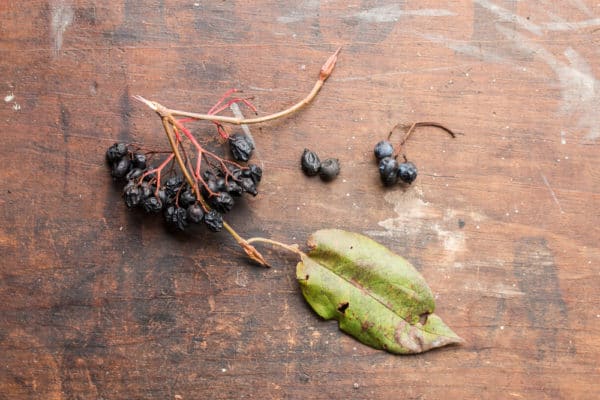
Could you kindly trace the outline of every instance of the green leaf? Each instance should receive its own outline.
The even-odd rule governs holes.
[[[431,349],[462,341],[434,312],[435,304],[432,292],[419,272],[405,259],[367,237],[356,233],[333,229],[316,231],[308,240],[310,252],[303,255],[297,266],[296,275],[306,300],[322,318],[338,320],[339,328],[371,347],[402,354],[423,352]]]

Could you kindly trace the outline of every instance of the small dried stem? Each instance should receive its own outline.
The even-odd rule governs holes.
[[[203,120],[221,123],[226,123],[236,125],[261,123],[277,119],[292,114],[312,101],[318,93],[334,69],[341,46],[323,65],[320,71],[319,78],[308,95],[303,99],[294,105],[285,110],[276,113],[261,117],[253,118],[243,118],[231,117],[209,114],[194,113],[185,111],[170,109],[156,102],[148,100],[140,96],[134,96],[135,99],[142,102],[155,111],[162,117],[169,116],[178,116],[191,118],[197,120]],[[218,106],[224,99],[216,105]]]
[[[389,141],[392,135],[399,126],[405,129],[408,127],[408,129],[401,140],[398,148],[394,155],[395,159],[399,155],[403,147],[411,135],[415,130],[416,127],[423,127],[427,126],[436,127],[448,133],[452,138],[456,138],[457,133],[456,133],[444,125],[436,122],[420,122],[415,122],[410,125],[406,125],[401,123],[396,124],[390,131],[388,135],[388,139]],[[404,156],[405,162],[406,160],[406,156]]]
[[[270,239],[259,237],[254,237],[247,240],[248,243],[252,243],[257,242],[267,243],[284,249],[293,253],[301,257],[305,255],[302,251],[300,251],[297,245],[289,245]]]

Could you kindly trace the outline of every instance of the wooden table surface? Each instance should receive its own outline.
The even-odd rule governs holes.
[[[600,399],[600,46],[600,3],[591,0],[547,1],[328,1],[287,2],[80,0],[23,1],[7,0],[0,2],[0,273],[0,399],[349,399]],[[309,92],[325,59],[341,44],[338,66],[315,101],[292,117],[251,127],[265,173],[258,197],[247,199],[226,217],[239,233],[303,245],[309,233],[321,228],[341,228],[366,234],[408,258],[426,278],[436,296],[438,314],[467,342],[416,356],[397,356],[368,348],[339,331],[335,322],[321,320],[305,304],[294,276],[295,259],[272,248],[260,247],[273,266],[270,270],[248,263],[230,236],[198,229],[182,235],[169,232],[160,220],[127,209],[104,161],[104,149],[117,140],[168,148],[158,116],[131,97],[138,94],[173,108],[205,113],[228,88],[241,88],[263,116],[293,104]],[[455,139],[433,128],[422,128],[411,139],[405,151],[420,169],[420,176],[410,188],[381,186],[371,150],[394,124],[436,120],[465,134]],[[342,161],[341,176],[329,184],[302,175],[298,159],[305,146]],[[205,143],[220,149],[211,123],[195,123],[192,131]]]

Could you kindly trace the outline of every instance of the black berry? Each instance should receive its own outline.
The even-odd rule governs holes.
[[[254,146],[251,140],[248,136],[244,134],[236,133],[237,134],[230,135],[228,140],[229,142],[230,149],[234,159],[238,161],[248,161],[251,156]]]
[[[201,222],[204,216],[204,212],[202,208],[199,204],[196,203],[189,206],[187,210],[189,220],[194,223],[198,223]]]
[[[181,192],[179,198],[179,202],[180,206],[185,207],[187,207],[192,204],[196,203],[196,197],[194,193],[191,188],[189,188],[184,191]]]
[[[225,189],[230,195],[235,197],[239,197],[243,194],[243,190],[241,186],[235,181],[231,179],[226,183],[226,187]]]
[[[330,181],[336,178],[340,171],[340,167],[339,160],[334,158],[325,159],[321,164],[319,172],[319,175],[323,181]]]
[[[134,153],[132,159],[133,166],[136,168],[145,169],[146,167],[146,158],[145,154],[138,153]]]
[[[316,175],[319,171],[321,164],[320,160],[318,156],[315,152],[309,150],[309,149],[305,149],[301,157],[301,165],[302,169],[307,176],[312,176]]]
[[[219,192],[217,195],[209,197],[208,201],[213,208],[221,213],[225,213],[229,211],[233,208],[234,204],[234,199],[229,193],[225,192]]]
[[[249,164],[247,169],[242,171],[242,175],[245,176],[252,178],[256,185],[257,184],[261,181],[262,177],[262,169],[257,165],[253,164]]]
[[[385,140],[382,140],[375,145],[374,150],[374,154],[378,161],[386,157],[390,157],[394,154],[393,153],[394,150],[392,145],[389,141]]]
[[[256,186],[256,185],[252,179],[253,178],[246,177],[242,177],[239,182],[244,192],[251,194],[252,196],[256,196],[258,193]]]
[[[106,156],[108,162],[112,164],[116,162],[127,154],[127,145],[124,143],[115,143],[107,149]]]
[[[173,197],[179,190],[183,182],[183,178],[181,176],[177,175],[170,178],[165,182],[164,186],[166,193],[169,197]]]
[[[223,227],[223,220],[222,216],[219,212],[215,210],[212,210],[207,213],[206,213],[204,217],[204,221],[207,226],[211,231],[216,232],[220,231]]]
[[[144,171],[142,169],[138,168],[133,168],[127,173],[126,178],[128,180],[132,180],[138,178],[142,175]]]
[[[144,210],[148,213],[157,213],[161,211],[163,206],[163,204],[160,199],[155,196],[151,196],[146,198],[142,201],[142,206]]]
[[[165,219],[168,224],[177,228],[184,231],[188,224],[187,219],[187,212],[185,208],[176,207],[171,205],[166,208],[164,213]]]
[[[380,161],[379,165],[379,169],[380,177],[385,186],[390,186],[396,183],[398,178],[398,162],[393,158],[389,157],[385,157]]]
[[[138,205],[142,200],[142,192],[141,188],[131,181],[125,186],[123,193],[125,201],[127,207],[132,208]]]
[[[410,162],[404,162],[399,164],[398,174],[398,178],[402,181],[406,183],[411,184],[416,178],[418,173],[417,168],[414,163]]]
[[[119,179],[120,178],[124,178],[130,170],[131,164],[130,160],[126,157],[122,157],[112,165],[111,175],[115,178]]]

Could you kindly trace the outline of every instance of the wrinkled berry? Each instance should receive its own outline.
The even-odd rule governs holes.
[[[142,192],[141,188],[131,181],[125,186],[123,193],[125,201],[127,207],[132,208],[138,205],[142,200]]]
[[[222,216],[218,211],[214,210],[210,210],[209,212],[205,214],[204,219],[204,221],[207,226],[211,231],[216,232],[220,231],[223,227],[223,220]]]
[[[228,140],[229,142],[230,149],[234,159],[238,161],[248,161],[251,156],[254,146],[251,139],[247,135],[239,133],[235,133],[237,134],[230,135]]]
[[[385,140],[382,140],[375,145],[374,150],[374,154],[378,161],[386,157],[390,157],[394,154],[393,153],[394,150],[392,145],[389,141]]]
[[[131,164],[130,160],[126,157],[122,157],[122,158],[115,162],[112,167],[111,174],[113,177],[118,179],[120,178],[124,178],[130,170]]]
[[[190,205],[195,203],[197,199],[194,193],[191,188],[189,188],[184,191],[180,193],[179,200],[179,202],[180,206],[184,207],[188,207]]]
[[[163,204],[160,199],[155,196],[150,196],[146,198],[142,201],[142,203],[143,209],[148,213],[157,213],[161,211],[163,206]]]
[[[115,143],[107,149],[106,156],[108,162],[112,164],[116,162],[127,154],[127,145],[124,143]]]
[[[188,218],[191,222],[196,223],[197,223],[201,222],[204,216],[204,212],[202,208],[198,203],[190,205],[187,209],[188,217]]]
[[[131,180],[138,178],[143,174],[143,170],[139,168],[133,168],[127,173],[126,178],[126,179]]]
[[[132,162],[135,168],[145,169],[146,167],[146,158],[145,154],[138,153],[134,153],[132,158]]]
[[[166,192],[169,197],[173,197],[179,190],[183,182],[183,178],[184,177],[177,175],[170,178],[165,182],[164,187]]]
[[[211,207],[220,212],[225,213],[229,211],[233,208],[234,204],[234,199],[229,193],[225,192],[219,192],[217,195],[209,197],[208,201]]]
[[[321,166],[319,171],[319,175],[322,180],[326,181],[330,181],[336,178],[340,171],[339,159],[330,158],[321,162]]]
[[[168,224],[177,228],[184,231],[188,224],[187,219],[187,213],[186,209],[181,208],[177,207],[171,205],[166,208],[164,213],[165,219]]]
[[[398,162],[393,158],[389,157],[385,157],[380,161],[379,165],[379,169],[380,177],[385,186],[390,186],[396,183],[398,178]]]
[[[320,160],[317,154],[313,152],[308,149],[304,149],[304,151],[301,157],[301,165],[302,169],[307,176],[312,176],[316,175],[319,171],[321,165]]]
[[[142,199],[145,199],[153,195],[155,191],[156,187],[147,183],[148,182],[143,182],[140,186],[142,193]]]
[[[240,180],[240,186],[242,187],[243,191],[252,195],[252,196],[256,196],[258,193],[256,186],[254,182],[251,178],[247,177],[242,177]]]
[[[249,177],[257,184],[261,181],[262,175],[262,169],[257,165],[253,164],[249,164],[247,169],[242,170],[242,176]]]
[[[225,189],[230,195],[235,197],[239,197],[243,194],[243,190],[242,188],[237,182],[232,179],[230,179],[227,183]]]
[[[398,174],[398,178],[402,181],[409,184],[413,182],[416,178],[418,173],[417,168],[414,163],[410,162],[404,162],[399,164]]]

